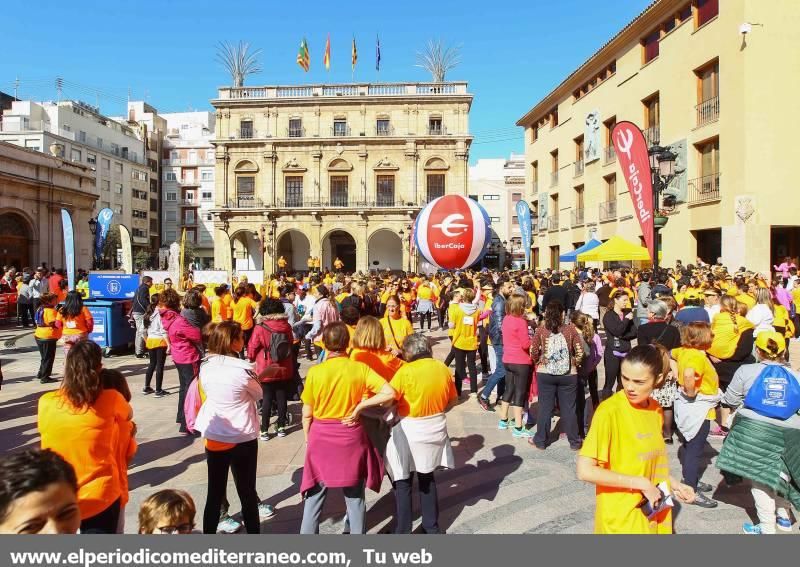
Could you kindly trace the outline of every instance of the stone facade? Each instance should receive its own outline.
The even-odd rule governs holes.
[[[472,98],[465,83],[437,84],[365,84],[223,88],[212,102],[216,112],[215,256],[217,268],[222,268],[231,248],[232,269],[275,271],[278,257],[285,256],[290,271],[306,270],[308,256],[321,258],[322,267],[331,267],[335,257],[341,257],[347,271],[415,268],[416,260],[409,257],[408,239],[414,219],[426,202],[443,194],[467,194],[469,148],[471,143],[468,120]]]

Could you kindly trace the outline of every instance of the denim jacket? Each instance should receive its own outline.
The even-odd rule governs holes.
[[[491,312],[489,326],[489,337],[493,346],[500,346],[503,344],[502,337],[502,322],[505,315],[505,299],[500,292],[492,300]]]

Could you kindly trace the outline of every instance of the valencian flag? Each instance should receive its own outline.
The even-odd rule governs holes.
[[[381,54],[379,37],[377,35],[376,37],[376,70],[379,71],[380,68]]]
[[[353,37],[352,43],[351,58],[352,70],[354,71],[357,61],[357,51],[355,38]]]
[[[297,57],[297,62],[305,72],[308,72],[310,65],[310,55],[307,42],[304,37],[301,42]]]
[[[324,65],[325,67],[329,72],[330,68],[330,36],[328,33],[325,50],[324,57]]]

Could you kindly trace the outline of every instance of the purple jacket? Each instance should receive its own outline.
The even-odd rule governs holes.
[[[503,340],[503,352],[502,363],[528,365],[532,364],[531,358],[529,353],[531,341],[528,329],[528,323],[524,317],[512,315],[506,315],[503,319],[501,327]]]
[[[162,323],[167,332],[168,338],[170,345],[170,350],[174,363],[179,364],[193,364],[198,362],[201,357],[202,345],[202,336],[201,329],[190,324],[185,318],[174,311],[166,310],[162,315]]]

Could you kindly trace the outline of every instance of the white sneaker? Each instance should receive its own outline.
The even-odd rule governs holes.
[[[260,503],[258,506],[259,516],[260,521],[264,521],[274,516],[276,512],[275,511],[274,507],[268,504],[264,503]]]
[[[232,534],[238,532],[242,528],[242,524],[234,519],[229,515],[220,519],[217,528],[218,533],[228,534]]]

